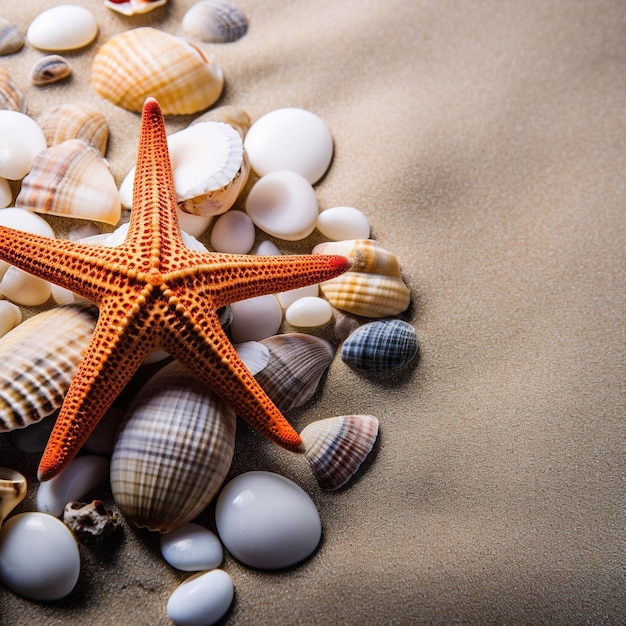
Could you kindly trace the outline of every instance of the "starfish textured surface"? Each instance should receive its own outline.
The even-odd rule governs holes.
[[[101,418],[149,353],[159,347],[188,366],[202,382],[209,386],[255,429],[285,448],[302,453],[302,441],[242,363],[220,325],[216,310],[226,304],[247,298],[287,290],[327,280],[349,269],[350,260],[334,255],[289,255],[273,257],[204,253],[188,249],[183,243],[178,223],[176,198],[163,118],[158,102],[150,97],[144,104],[130,223],[126,240],[116,248],[51,239],[0,226],[0,258],[19,268],[64,287],[97,303],[100,311],[97,326],[71,384],[39,466],[39,480],[51,479],[70,462]]]

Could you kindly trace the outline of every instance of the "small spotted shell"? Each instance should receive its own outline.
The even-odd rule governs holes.
[[[9,74],[4,68],[0,67],[0,110],[10,110],[24,113],[26,109],[23,93],[21,91],[13,82]]]
[[[185,14],[182,21],[182,28],[187,35],[208,43],[226,43],[236,41],[246,34],[248,26],[248,20],[242,11],[229,3],[222,0],[201,0],[192,6]]]
[[[20,50],[24,46],[25,40],[24,36],[15,25],[11,23],[6,19],[0,18],[0,55],[6,55],[14,53]]]
[[[72,71],[70,65],[64,57],[55,54],[42,57],[36,62],[31,71],[31,81],[33,85],[38,86],[54,83],[64,79],[70,76]]]

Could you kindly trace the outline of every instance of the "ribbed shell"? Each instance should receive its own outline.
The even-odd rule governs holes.
[[[146,98],[150,96],[157,98],[164,114],[190,114],[206,109],[219,98],[223,87],[223,74],[221,69],[209,61],[202,50],[182,39],[150,27],[142,27],[123,32],[113,37],[100,48],[94,58],[91,75],[92,85],[101,96],[128,110],[140,111]]]
[[[19,88],[14,84],[8,72],[0,66],[0,110],[11,110],[23,113],[25,113],[26,108],[23,94]]]
[[[19,51],[24,46],[25,40],[24,36],[15,25],[11,23],[6,19],[0,18],[0,55],[7,55]]]
[[[57,82],[70,76],[72,69],[67,61],[64,57],[55,54],[46,56],[39,59],[34,65],[31,71],[31,80],[32,84],[38,86]]]
[[[246,34],[248,26],[248,20],[244,13],[235,6],[222,0],[201,0],[192,6],[185,14],[182,21],[182,28],[187,35],[209,43],[226,43],[236,41]]]
[[[234,411],[222,402],[179,363],[174,361],[155,374],[137,394],[119,430],[111,461],[111,488],[116,501],[121,510],[136,526],[162,532],[168,532],[192,520],[209,504],[220,487],[230,467],[234,450],[236,421]]]
[[[0,431],[7,431],[24,427],[39,421],[60,407],[82,355],[93,334],[98,315],[97,306],[85,303],[75,303],[54,308],[32,317],[16,327],[0,339]]]

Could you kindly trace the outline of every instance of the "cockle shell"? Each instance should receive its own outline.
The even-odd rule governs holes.
[[[82,355],[93,334],[99,312],[95,305],[84,303],[76,303],[54,308],[34,316],[19,325],[0,339],[0,425],[0,431],[8,431],[25,427],[40,420],[60,407]]]
[[[136,14],[144,14],[158,7],[164,6],[167,2],[167,0],[104,0],[104,6],[124,15],[129,16]]]
[[[25,113],[26,108],[23,94],[19,88],[13,82],[9,74],[5,69],[0,67],[0,110],[10,110]]]
[[[55,54],[46,56],[41,58],[36,62],[31,71],[31,81],[33,85],[39,86],[57,82],[70,76],[72,71],[68,62],[64,57]]]
[[[402,278],[399,264],[396,256],[374,240],[365,239],[361,240],[350,240],[318,244],[313,250],[313,254],[341,254],[354,261],[351,270],[334,279],[324,282],[320,286],[327,299],[337,308],[363,317],[380,318],[398,314],[406,310],[410,303],[411,295]]]
[[[19,51],[24,46],[25,40],[24,36],[15,25],[11,23],[6,19],[0,18],[0,55],[7,55]]]
[[[71,139],[82,139],[100,152],[103,157],[106,153],[109,131],[108,125],[104,116],[98,109],[90,105],[81,103],[67,103],[54,106],[40,116],[37,121],[44,134],[48,147],[58,144]]]
[[[81,139],[72,139],[43,150],[35,158],[31,171],[23,180],[21,190],[16,199],[16,206],[40,213],[92,220],[114,225],[120,220],[121,206],[114,178],[100,153]]]
[[[9,514],[24,498],[27,492],[27,482],[25,477],[20,473],[10,468],[0,467],[0,526]]]
[[[229,3],[222,0],[201,0],[192,6],[185,14],[182,21],[183,31],[188,35],[208,43],[226,43],[236,41],[246,34],[248,26],[248,20],[242,11]]]
[[[119,429],[111,461],[111,486],[114,497],[123,514],[137,526],[163,532],[170,531],[191,521],[210,503],[223,481],[230,467],[234,450],[236,421],[234,411],[221,401],[178,362],[174,361],[155,374],[138,393]]]
[[[201,49],[182,39],[150,27],[142,27],[123,32],[113,37],[98,50],[93,61],[91,76],[92,85],[101,96],[126,109],[140,112],[147,96],[157,98],[164,114],[190,114],[206,109],[219,98],[223,87],[223,74],[221,68],[210,62]]]

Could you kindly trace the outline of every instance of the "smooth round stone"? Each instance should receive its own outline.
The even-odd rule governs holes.
[[[333,156],[333,140],[329,128],[318,116],[308,110],[297,108],[282,108],[265,114],[251,126],[244,140],[244,145],[252,167],[260,176],[279,170],[289,170],[299,173],[312,184],[318,181],[327,170]]]
[[[218,217],[213,227],[210,240],[213,248],[218,252],[238,254],[247,254],[252,249],[255,239],[255,230],[253,222],[247,214],[241,211],[235,210],[230,210]]]
[[[71,592],[77,582],[80,570],[80,557],[76,541],[70,530],[59,520],[49,514],[31,512],[15,515],[7,520],[0,531],[0,581],[14,593],[33,600],[46,601],[57,600],[66,596]]]
[[[181,230],[195,238],[200,237],[207,229],[215,216],[200,216],[188,213],[179,209],[177,209],[179,224]]]
[[[317,199],[313,188],[309,182],[299,174],[285,170],[280,170],[266,175],[259,179],[250,190],[246,202],[246,212],[257,227],[270,235],[284,240],[293,241],[303,239],[313,232],[318,216]]]
[[[41,50],[57,51],[72,50],[86,46],[94,40],[98,31],[98,27],[95,16],[87,9],[79,6],[66,4],[50,8],[37,15],[27,29],[26,37],[30,44]]]
[[[282,309],[276,297],[270,294],[235,302],[230,305],[233,317],[230,327],[233,343],[240,343],[250,341],[259,341],[276,334],[282,324]]]
[[[46,140],[42,130],[32,118],[20,112],[9,110],[0,110],[0,177],[11,180],[21,180],[31,169],[35,156],[47,147]]]
[[[12,192],[10,186],[8,182],[5,178],[0,178],[0,208],[4,208],[9,206],[12,202]]]
[[[51,295],[51,284],[47,281],[29,274],[11,265],[4,274],[0,283],[0,293],[13,302],[26,306],[37,306],[46,302]]]
[[[324,210],[319,214],[317,222],[317,229],[324,235],[330,239],[338,241],[357,239],[368,239],[370,236],[370,225],[365,215],[359,210],[355,208],[346,206],[338,206]]]
[[[167,616],[178,626],[210,626],[220,620],[226,613],[231,605],[234,594],[234,588],[231,577],[223,570],[216,569],[211,571],[194,575],[187,579],[177,587],[170,597],[167,604]]]
[[[278,256],[282,254],[279,248],[271,241],[265,240],[259,244],[258,249],[257,247],[256,255],[261,256]]]
[[[218,537],[208,529],[195,523],[189,523],[161,536],[160,547],[163,558],[172,566],[183,571],[200,571],[216,569],[221,564],[223,557],[223,549]]]
[[[321,521],[315,505],[308,495],[294,482],[278,474],[262,471],[253,471],[239,475],[228,483],[221,492],[216,505],[216,522],[219,535],[225,547],[237,559],[246,565],[262,569],[278,569],[292,566],[302,561],[314,552],[321,538]]]
[[[0,337],[3,336],[20,323],[22,319],[22,315],[20,309],[14,304],[3,299],[0,303]]]
[[[302,327],[316,327],[321,326],[329,322],[332,317],[332,308],[329,302],[323,298],[310,296],[305,296],[297,300],[290,305],[286,311],[285,316],[286,321],[293,326]]]
[[[305,297],[317,297],[319,294],[319,288],[318,284],[314,284],[280,293],[277,296],[282,307],[286,309],[294,302],[299,299]]]

